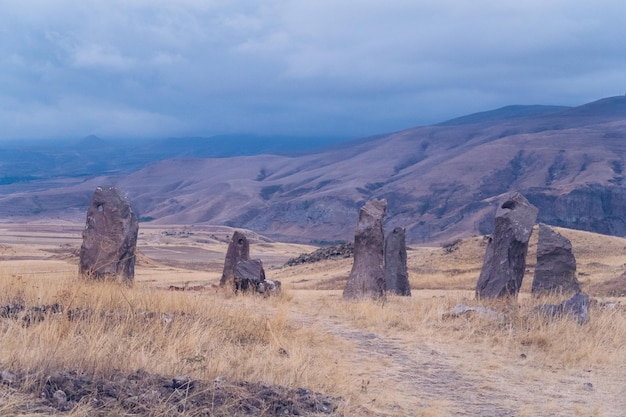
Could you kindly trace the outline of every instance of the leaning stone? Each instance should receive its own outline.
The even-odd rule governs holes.
[[[222,276],[220,280],[220,286],[224,286],[228,282],[234,282],[235,268],[239,261],[245,261],[250,259],[249,252],[249,243],[245,235],[239,231],[235,231],[228,247],[224,263],[224,267]]]
[[[494,231],[486,250],[483,266],[477,283],[476,292],[477,297],[494,298],[506,296],[517,296],[522,284],[525,269],[528,244],[537,215],[538,209],[532,205],[519,193],[515,192],[507,195],[496,211]]]
[[[97,187],[92,198],[87,214],[86,226],[83,232],[83,242],[80,250],[79,273],[84,276],[92,277],[98,279],[121,276],[128,284],[134,280],[134,273],[136,245],[139,226],[136,218],[127,199],[114,187]]]
[[[356,299],[365,297],[378,298],[384,296],[385,282],[383,267],[384,238],[383,231],[383,222],[387,206],[387,201],[374,199],[367,202],[360,210],[359,219],[355,235],[353,266],[343,292],[343,299]]]
[[[245,291],[249,289],[256,290],[257,286],[262,282],[265,281],[265,273],[263,267],[262,261],[257,259],[251,260],[243,260],[236,263],[234,274],[235,291]]]
[[[561,235],[545,224],[539,224],[538,242],[537,249],[537,260],[531,292],[534,294],[547,293],[576,293],[580,292],[580,285],[576,277],[576,260],[573,254],[570,240]]]
[[[384,258],[384,265],[385,287],[386,291],[394,293],[403,296],[410,296],[411,292],[408,278],[407,259],[405,229],[397,226],[385,239]]]

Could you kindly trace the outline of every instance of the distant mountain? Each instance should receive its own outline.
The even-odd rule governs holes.
[[[540,209],[539,221],[559,226],[626,236],[626,191],[624,187],[626,148],[626,97],[612,97],[577,107],[539,106],[510,106],[490,112],[474,114],[432,126],[424,126],[390,134],[354,141],[299,155],[248,155],[225,158],[177,158],[157,161],[131,173],[64,179],[58,178],[1,185],[0,210],[4,217],[43,216],[82,219],[93,189],[99,184],[114,184],[126,191],[140,216],[161,223],[191,224],[204,222],[246,228],[283,239],[306,241],[352,240],[360,205],[370,198],[386,198],[388,202],[387,228],[403,225],[411,242],[434,242],[491,231],[497,199],[510,189],[520,191]]]

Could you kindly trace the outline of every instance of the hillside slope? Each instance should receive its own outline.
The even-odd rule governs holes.
[[[554,225],[622,236],[626,235],[624,176],[624,160],[626,153],[626,97],[612,97],[574,108],[547,106],[512,106],[431,126],[419,127],[387,135],[342,144],[318,153],[296,156],[263,155],[206,159],[175,159],[155,163],[129,175],[100,177],[47,190],[14,190],[0,198],[0,210],[7,215],[23,216],[33,212],[48,216],[78,216],[96,185],[112,183],[126,190],[140,216],[154,218],[156,222],[185,224],[204,222],[246,228],[287,239],[302,241],[351,240],[359,208],[369,198],[385,198],[389,201],[386,227],[405,226],[410,242],[438,241],[490,231],[497,197],[510,190],[520,191],[540,209],[539,220]]]

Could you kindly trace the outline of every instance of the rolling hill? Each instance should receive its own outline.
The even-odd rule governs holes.
[[[208,223],[247,228],[286,240],[320,242],[352,239],[359,206],[372,197],[388,199],[387,227],[406,226],[408,239],[413,243],[442,241],[491,231],[497,197],[510,190],[520,191],[539,208],[539,221],[558,226],[622,236],[626,235],[624,168],[626,152],[626,96],[603,99],[577,107],[545,106],[512,106],[458,118],[436,125],[418,127],[394,133],[343,143],[297,155],[248,155],[232,157],[157,159],[140,169],[108,173],[104,171],[81,176],[63,175],[59,168],[48,178],[29,179],[1,185],[0,210],[4,218],[22,219],[36,216],[82,219],[92,192],[97,185],[113,184],[126,191],[135,209],[144,220],[176,224]],[[124,167],[124,159],[115,162]]]

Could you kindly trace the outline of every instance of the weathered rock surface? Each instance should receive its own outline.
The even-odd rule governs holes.
[[[83,275],[99,279],[109,276],[114,277],[120,276],[127,282],[132,282],[134,275],[136,245],[139,226],[138,221],[127,199],[114,187],[97,187],[94,193],[87,213],[86,226],[83,232],[83,242],[80,250],[79,273]]]
[[[486,250],[483,266],[478,281],[476,291],[477,297],[495,298],[506,296],[516,296],[521,287],[525,269],[528,244],[538,212],[537,208],[530,204],[520,193],[514,192],[506,195],[497,208],[494,225],[494,231]]]
[[[256,291],[258,285],[265,280],[265,272],[263,266],[262,261],[257,259],[250,259],[238,261],[235,266],[234,275],[235,291],[245,291],[249,289],[253,289]]]
[[[573,254],[571,242],[565,237],[555,231],[550,227],[542,223],[539,226],[537,252],[537,260],[531,292],[535,294],[544,293],[580,293],[580,285],[576,277],[576,260]]]
[[[234,282],[235,267],[239,261],[245,261],[250,259],[249,252],[249,243],[245,235],[239,231],[235,231],[229,244],[225,258],[223,273],[220,282],[220,286],[224,286],[228,282]]]
[[[411,292],[408,278],[407,259],[406,245],[405,228],[397,227],[385,238],[384,257],[384,265],[385,287],[386,291],[394,293],[398,295],[406,296],[410,296]]]
[[[535,308],[535,312],[539,313],[547,318],[559,318],[566,316],[573,318],[580,324],[584,324],[588,319],[588,311],[590,300],[588,295],[579,293],[558,305],[550,304],[546,304],[540,305]]]
[[[387,203],[385,199],[375,199],[367,202],[360,210],[358,224],[356,229],[354,247],[354,262],[343,293],[343,299],[354,299],[366,297],[378,298],[384,295],[385,283],[383,264],[384,241],[383,226],[384,217],[386,213]]]

